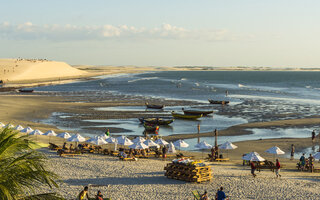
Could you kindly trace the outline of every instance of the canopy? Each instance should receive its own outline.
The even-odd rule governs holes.
[[[169,146],[168,151],[168,153],[176,153],[175,147],[173,143],[171,141],[168,146]]]
[[[280,147],[275,146],[273,147],[272,147],[265,151],[266,152],[272,154],[277,154],[277,155],[281,154],[285,154],[286,153],[279,148]]]
[[[138,142],[136,143],[135,143],[129,146],[129,148],[136,149],[145,149],[149,147],[142,142]]]
[[[112,137],[110,137],[106,139],[106,142],[111,143],[117,143],[117,139]]]
[[[153,147],[154,146],[158,148],[159,148],[159,145],[154,142],[153,140],[149,139],[143,142],[143,143],[149,147]]]
[[[142,142],[146,141],[144,138],[139,136],[140,137],[137,137],[133,140],[131,141],[135,143]]]
[[[29,133],[29,135],[43,135],[43,131],[42,133],[41,131],[37,129]]]
[[[59,134],[56,136],[62,138],[67,139],[71,137],[71,136],[68,132],[64,132]]]
[[[29,127],[27,127],[25,128],[19,132],[25,133],[29,133],[33,131],[33,129]]]
[[[317,153],[313,155],[314,159],[320,159],[320,152],[317,152]]]
[[[52,130],[50,130],[45,133],[42,135],[51,136],[57,136],[57,134]]]
[[[184,148],[188,147],[190,145],[188,144],[183,140],[180,139],[178,140],[173,143],[174,145],[175,146],[181,148],[181,147]]]
[[[79,134],[76,134],[72,136],[67,140],[70,142],[83,142],[87,140]]]
[[[104,140],[108,139],[110,137],[108,136],[104,133],[99,136],[100,137]]]
[[[202,149],[211,149],[212,147],[213,146],[209,144],[204,141],[201,142],[195,145],[195,148]]]
[[[234,149],[238,148],[238,147],[230,142],[228,142],[228,141],[224,143],[219,146],[220,149]]]
[[[6,128],[14,128],[14,125],[13,125],[9,123],[3,127]]]
[[[121,145],[131,145],[134,143],[132,141],[125,136],[121,136],[117,138],[117,143]]]
[[[250,153],[249,153],[242,157],[243,160],[252,161],[264,161],[265,159],[260,156],[257,152],[252,152]]]
[[[4,125],[1,121],[0,123],[0,127],[4,127],[5,125],[5,123]]]
[[[89,142],[95,144],[96,145],[100,145],[107,144],[107,142],[101,137],[99,136],[97,137],[91,141]]]
[[[161,138],[160,138],[154,142],[157,144],[162,145],[168,145],[169,143]]]
[[[20,131],[24,129],[21,125],[18,125],[13,129],[16,130]],[[0,124],[0,126],[1,126],[1,125]]]

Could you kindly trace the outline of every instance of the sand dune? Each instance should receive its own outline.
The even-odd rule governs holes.
[[[7,82],[13,81],[36,80],[42,79],[61,78],[79,76],[85,75],[87,72],[77,69],[63,62],[60,62],[43,60],[7,59],[0,59],[0,80]]]

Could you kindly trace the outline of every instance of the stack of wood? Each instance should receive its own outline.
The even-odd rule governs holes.
[[[190,182],[195,182],[199,183],[209,181],[211,181],[212,177],[212,173],[211,168],[210,166],[198,166],[189,164],[187,165],[179,163],[170,163],[163,169],[166,170],[165,174],[168,178],[180,180]]]

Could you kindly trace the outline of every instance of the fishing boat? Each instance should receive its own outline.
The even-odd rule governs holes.
[[[189,114],[185,114],[177,113],[173,111],[171,112],[173,113],[171,113],[174,118],[178,118],[189,119],[197,119],[202,117],[203,115],[204,114],[193,115]]]
[[[212,111],[214,110],[199,110],[189,109],[187,110],[183,108],[182,109],[184,113],[184,114],[189,115],[200,115],[200,114],[204,115],[208,115],[214,112]]]
[[[143,118],[139,118],[139,121],[142,123],[146,123],[144,122],[151,124],[162,125],[166,125],[171,124],[174,120],[174,118],[170,117],[163,117],[149,118],[145,118],[141,117]]]
[[[159,126],[154,124],[150,124],[145,122],[144,125],[145,130],[148,131],[155,132],[153,131],[158,131],[159,130]]]
[[[163,109],[164,105],[155,105],[149,104],[146,102],[145,104],[147,108],[154,109]]]
[[[209,103],[212,104],[220,104],[225,105],[230,103],[230,101],[220,101],[216,100],[208,99]]]
[[[19,89],[18,91],[22,93],[31,93],[35,90],[31,89]]]

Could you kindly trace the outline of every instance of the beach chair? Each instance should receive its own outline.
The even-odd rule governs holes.
[[[192,193],[194,197],[194,200],[200,200],[201,198],[201,197],[198,191],[197,190],[193,190]]]

